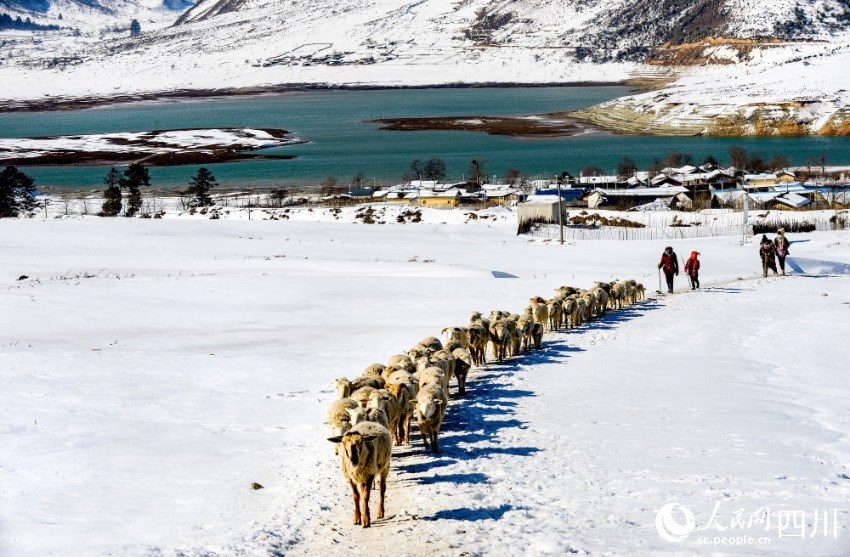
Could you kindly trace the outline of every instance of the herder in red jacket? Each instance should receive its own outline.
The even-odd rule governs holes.
[[[685,264],[684,269],[690,280],[692,290],[699,288],[699,278],[698,273],[700,266],[700,261],[698,260],[699,252],[693,251],[690,257]]]
[[[658,264],[658,268],[663,270],[665,275],[668,288],[668,293],[673,293],[673,285],[674,275],[679,275],[679,268],[678,259],[671,246],[667,246],[662,254],[660,263]]]

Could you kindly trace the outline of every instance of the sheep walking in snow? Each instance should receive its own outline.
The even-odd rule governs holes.
[[[342,435],[352,428],[352,424],[348,410],[358,408],[357,402],[350,398],[343,398],[334,401],[327,410],[325,423],[331,428],[333,435]]]
[[[354,503],[354,524],[358,525],[362,523],[363,527],[370,527],[371,521],[369,502],[373,483],[376,476],[380,478],[379,487],[380,496],[377,515],[379,519],[384,517],[386,482],[390,469],[392,454],[392,443],[390,432],[383,426],[377,423],[366,421],[356,425],[344,435],[331,437],[328,440],[343,447],[339,452],[342,470],[351,487]]]
[[[410,425],[414,412],[411,403],[414,397],[414,388],[406,383],[397,383],[395,384],[387,384],[386,389],[397,399],[400,412],[400,416],[396,430],[394,433],[397,445],[404,443],[409,444]]]
[[[347,409],[348,413],[349,413],[351,426],[357,425],[359,423],[368,421],[378,423],[389,429],[389,421],[386,413],[379,409],[375,408],[363,408],[358,405],[354,408]]]
[[[387,415],[389,423],[388,428],[392,435],[396,444],[401,444],[401,437],[398,432],[401,418],[401,408],[398,401],[394,395],[385,389],[373,391],[370,395],[366,408],[380,409]]]
[[[487,362],[485,353],[489,336],[487,328],[480,322],[470,323],[468,330],[469,342],[470,348],[470,352],[473,362],[477,367]]]
[[[432,452],[439,453],[439,433],[445,414],[448,402],[445,392],[441,386],[433,383],[429,383],[421,389],[414,403],[419,428],[426,448]]]

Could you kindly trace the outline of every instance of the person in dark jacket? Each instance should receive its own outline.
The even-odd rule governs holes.
[[[789,252],[789,242],[785,236],[783,228],[779,228],[777,237],[774,240],[775,251],[779,262],[779,275],[785,275],[785,260]]]
[[[690,258],[686,262],[684,269],[690,280],[692,290],[699,288],[699,276],[698,272],[700,267],[700,261],[697,259],[700,253],[696,251],[692,251]]]
[[[772,270],[775,275],[778,274],[775,257],[775,245],[768,239],[766,235],[763,235],[760,245],[759,253],[762,263],[763,276],[767,278],[768,270]]]
[[[661,257],[661,260],[658,265],[658,268],[663,270],[665,275],[668,289],[668,293],[673,293],[673,287],[674,275],[679,275],[679,268],[678,259],[671,246],[667,246],[664,251]]]

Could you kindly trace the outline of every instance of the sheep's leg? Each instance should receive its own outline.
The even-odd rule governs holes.
[[[420,433],[421,433],[426,450],[431,450],[428,437],[427,427],[420,421],[419,424]]]
[[[430,433],[431,437],[432,451],[437,454],[440,454],[438,439],[438,432],[437,428],[432,428]]]
[[[354,524],[357,525],[361,524],[360,497],[360,492],[357,484],[351,481],[350,482],[353,496],[354,504]]]
[[[374,478],[373,476],[369,476],[364,484],[360,484],[361,491],[363,492],[362,502],[363,508],[363,527],[367,529],[371,525],[369,505],[370,495]]]
[[[384,518],[384,506],[386,486],[386,482],[387,476],[383,474],[380,479],[379,492],[380,497],[379,502],[377,517],[378,519]]]
[[[408,414],[405,418],[404,423],[404,443],[409,445],[410,443],[409,437],[410,433],[410,426],[412,418],[412,414]]]

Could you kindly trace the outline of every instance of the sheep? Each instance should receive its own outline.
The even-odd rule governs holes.
[[[447,375],[445,373],[441,368],[433,366],[423,369],[419,374],[419,387],[420,391],[429,384],[436,384],[440,386],[444,389],[447,389],[448,381]]]
[[[548,319],[548,310],[546,305],[542,298],[537,297],[538,302],[532,302],[531,307],[534,321],[540,323],[544,325],[544,329],[547,325]],[[536,300],[533,297],[532,300]]]
[[[496,358],[499,362],[503,361],[506,356],[512,338],[509,331],[507,320],[501,319],[491,323],[489,334],[491,344],[493,345],[493,351]]]
[[[432,336],[433,337],[428,337],[422,340],[418,345],[426,347],[433,351],[437,351],[443,349],[443,346],[440,340]]]
[[[532,336],[534,341],[535,349],[542,349],[542,340],[544,332],[544,326],[539,323],[534,323],[532,331]]]
[[[392,434],[396,444],[401,443],[401,437],[398,433],[398,428],[401,417],[401,409],[398,401],[394,395],[385,389],[381,389],[372,392],[369,397],[367,408],[372,408],[379,409],[385,412],[388,418],[389,424],[389,430]]]
[[[575,326],[581,325],[587,318],[587,301],[582,297],[577,297],[575,300],[576,305],[575,318]]]
[[[449,381],[454,374],[455,368],[455,359],[452,353],[447,350],[443,349],[436,352],[432,355],[432,359],[437,361],[441,360],[445,362],[445,366],[438,366],[440,367],[444,367],[447,373]]]
[[[472,360],[469,351],[463,348],[457,348],[452,352],[456,360],[455,374],[458,384],[458,395],[465,395],[465,386],[468,373],[472,365]]]
[[[636,298],[637,300],[641,300],[645,299],[645,291],[646,291],[645,287],[642,283],[638,283],[636,286]]]
[[[522,332],[520,329],[518,324],[520,316],[516,314],[512,314],[508,319],[508,328],[511,336],[510,349],[511,355],[515,356],[520,354],[522,338]]]
[[[418,379],[414,378],[413,374],[403,371],[397,371],[388,378],[386,382],[385,388],[389,389],[390,385],[401,384],[406,384],[412,391],[414,397],[418,391]]]
[[[379,476],[380,497],[377,515],[379,519],[384,517],[386,482],[390,469],[392,454],[392,439],[386,427],[374,422],[361,422],[345,434],[327,439],[336,444],[341,444],[343,450],[339,451],[342,470],[351,487],[354,503],[354,525],[363,524],[363,528],[371,526],[369,502],[372,487],[375,477]]]
[[[391,384],[387,386],[387,390],[395,397],[398,402],[400,413],[400,418],[398,423],[396,437],[397,439],[396,444],[409,443],[410,423],[413,416],[414,410],[410,403],[414,397],[414,392],[413,387],[405,383]]]
[[[473,362],[477,367],[487,362],[485,352],[489,336],[487,328],[480,322],[470,323],[468,329],[470,352]]]
[[[414,404],[420,431],[426,448],[432,452],[439,453],[438,435],[444,417],[448,402],[444,391],[438,384],[429,384],[421,389]]]
[[[362,374],[363,377],[378,378],[382,377],[382,372],[387,368],[382,364],[378,363],[374,363],[366,367]]]
[[[388,360],[387,367],[401,368],[407,371],[412,372],[414,368],[413,362],[409,356],[405,354],[401,354],[392,356]]]
[[[563,300],[563,312],[565,325],[569,328],[573,328],[576,326],[577,316],[577,307],[575,299],[572,295]]]
[[[341,399],[343,398],[351,396],[352,392],[364,387],[370,387],[374,389],[378,389],[383,388],[384,383],[382,378],[365,377],[361,376],[351,381],[344,377],[336,380],[336,387]]]
[[[339,378],[335,381],[335,385],[339,395],[339,398],[342,399],[349,397],[351,393],[351,385],[350,381],[346,378],[342,377],[343,378]]]
[[[489,329],[490,323],[489,319],[483,317],[480,312],[475,311],[471,315],[470,320],[470,324],[479,323],[484,326],[485,329]]]
[[[387,415],[383,410],[374,408],[363,408],[357,405],[356,407],[347,409],[348,415],[349,413],[351,427],[359,423],[368,421],[378,423],[389,429],[389,421]]]
[[[561,326],[563,303],[561,298],[557,297],[547,301],[546,304],[550,325],[550,330],[558,330]]]
[[[348,410],[358,408],[357,402],[350,398],[341,398],[333,402],[328,409],[326,415],[326,424],[330,426],[334,435],[342,435],[352,428],[352,424]]]
[[[377,390],[369,386],[364,386],[351,393],[351,398],[357,402],[363,407],[365,408],[368,401],[372,393]]]
[[[621,309],[623,306],[625,291],[623,285],[619,283],[615,283],[611,285],[611,305],[612,309]]]
[[[533,322],[533,318],[529,310],[524,313],[517,321],[517,329],[520,333],[522,337],[522,350],[527,351],[532,340],[531,334]]]
[[[456,341],[460,343],[460,347],[464,348],[468,348],[469,344],[467,327],[447,327],[442,330],[442,332],[446,337],[446,348],[451,341]]]

